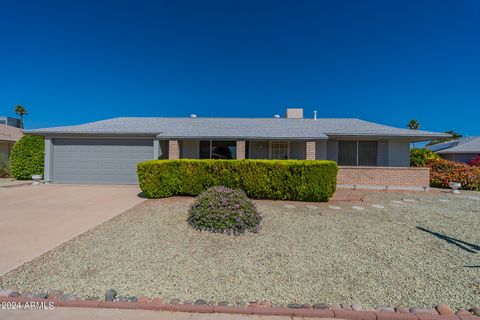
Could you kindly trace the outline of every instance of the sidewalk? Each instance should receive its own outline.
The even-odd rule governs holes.
[[[177,312],[156,311],[120,309],[92,308],[71,308],[59,307],[52,310],[0,310],[0,318],[3,320],[60,320],[64,319],[73,320],[111,320],[115,319],[130,320],[185,320],[189,319],[204,320],[241,320],[245,319],[250,320],[299,320],[304,318],[276,316],[239,315],[223,314],[218,313],[208,314],[205,313],[201,314]],[[328,319],[322,318],[322,320],[330,320]],[[314,320],[316,318],[307,318]]]

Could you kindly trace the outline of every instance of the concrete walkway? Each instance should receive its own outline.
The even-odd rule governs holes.
[[[5,273],[69,240],[102,223],[145,200],[138,196],[140,190],[138,186],[45,185],[35,186],[30,185],[8,188],[0,188],[0,275]]]
[[[64,308],[60,307],[52,310],[0,310],[0,318],[6,320],[56,320],[60,319],[79,320],[115,320],[119,319],[128,320],[184,320],[190,319],[203,320],[239,320],[243,319],[250,320],[289,320],[293,319],[297,320],[304,319],[295,317],[271,316],[241,315],[219,314],[220,313],[209,314],[200,314],[176,312],[136,310],[105,309],[75,308]],[[316,318],[307,318],[314,320]],[[330,320],[324,318],[321,320]]]

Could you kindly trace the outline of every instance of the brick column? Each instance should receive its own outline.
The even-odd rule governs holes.
[[[308,160],[315,160],[316,158],[316,150],[315,141],[306,141],[305,146],[306,147],[305,152],[305,159]]]
[[[179,141],[177,140],[169,140],[168,147],[168,155],[170,160],[175,160],[180,158],[180,148]]]
[[[236,141],[236,158],[237,160],[241,160],[246,158],[246,142],[243,140],[240,140]]]

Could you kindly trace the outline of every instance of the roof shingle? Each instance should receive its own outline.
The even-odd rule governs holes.
[[[27,133],[40,135],[71,134],[145,134],[156,135],[160,138],[196,139],[209,138],[218,138],[269,139],[326,139],[330,136],[369,136],[402,137],[420,140],[426,140],[434,138],[449,137],[447,134],[397,128],[351,118],[292,119],[282,118],[165,118],[145,117],[125,118],[116,118],[79,125],[32,130]]]

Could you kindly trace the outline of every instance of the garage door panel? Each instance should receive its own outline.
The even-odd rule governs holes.
[[[53,151],[53,183],[78,183],[109,184],[134,184],[138,183],[136,173],[136,163],[153,159],[153,140],[140,140],[76,139],[55,139]]]

